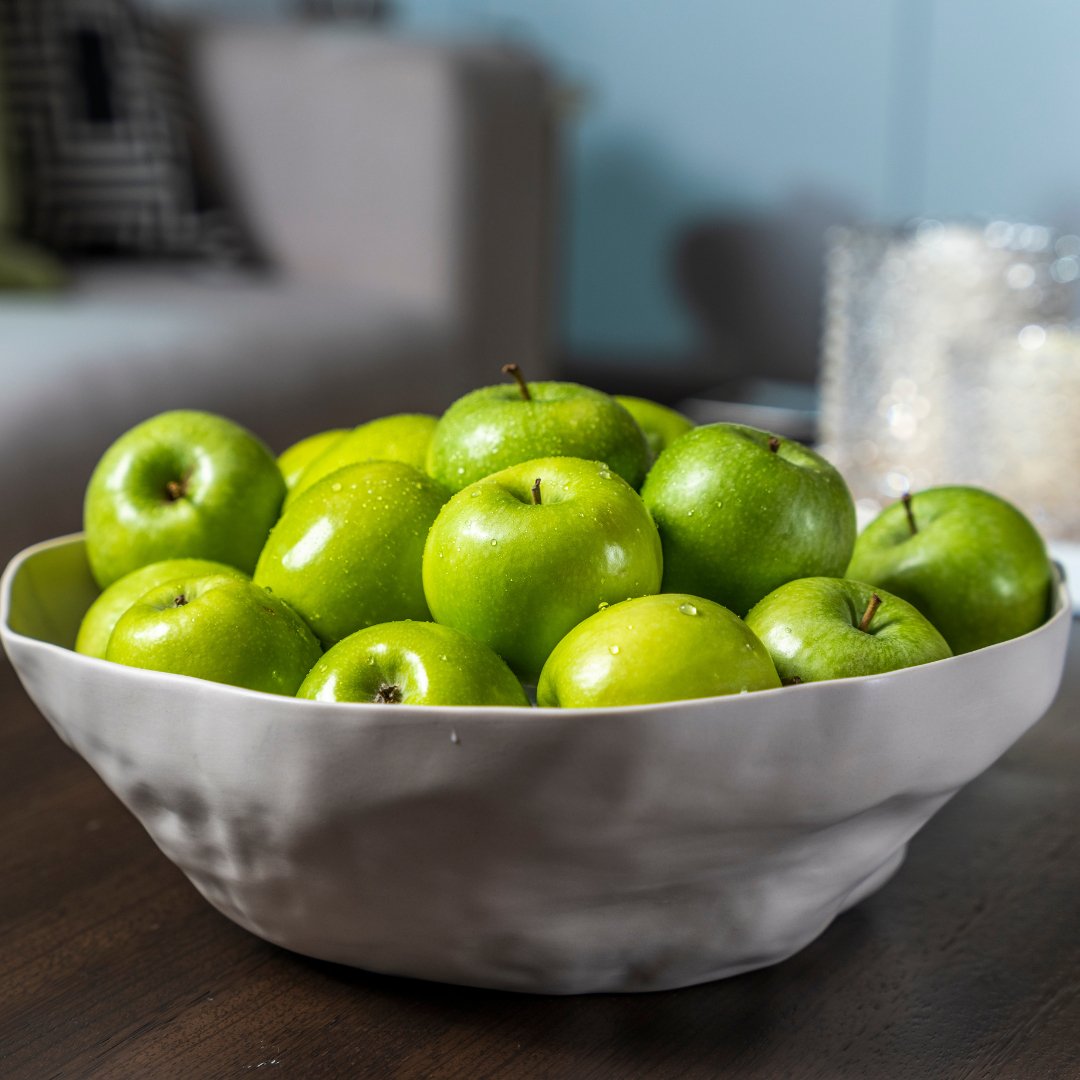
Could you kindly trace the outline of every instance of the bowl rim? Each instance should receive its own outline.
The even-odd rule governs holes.
[[[359,717],[394,716],[396,720],[431,721],[476,718],[533,720],[538,717],[577,717],[626,715],[704,707],[728,709],[747,699],[759,700],[785,694],[813,695],[827,693],[838,685],[873,685],[910,677],[914,673],[946,665],[963,665],[994,650],[1005,649],[1039,635],[1050,634],[1059,622],[1072,620],[1072,606],[1068,586],[1060,566],[1053,561],[1055,609],[1043,623],[1027,633],[971,652],[888,672],[812,682],[743,693],[638,704],[582,708],[549,706],[461,705],[455,706],[311,700],[217,683],[191,676],[125,666],[75,652],[71,649],[19,633],[9,626],[13,582],[26,562],[40,552],[85,541],[85,533],[75,532],[35,543],[14,555],[0,576],[0,641],[11,659],[11,642],[21,649],[64,656],[64,662],[108,669],[121,677],[158,683],[164,688],[196,685],[206,692],[220,693],[239,701],[274,702],[283,708],[355,711]]]

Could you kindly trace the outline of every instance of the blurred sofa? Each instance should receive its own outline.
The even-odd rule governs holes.
[[[466,389],[499,380],[499,365],[513,359],[535,377],[548,371],[549,243],[554,185],[551,95],[547,74],[531,56],[500,46],[425,43],[354,30],[270,24],[207,24],[190,33],[190,65],[227,187],[270,268],[250,269],[198,263],[92,262],[74,267],[69,289],[43,297],[0,292],[0,558],[7,559],[20,545],[80,527],[82,490],[97,459],[115,436],[145,417],[174,407],[220,411],[251,427],[277,450],[305,434],[397,411],[438,411]]]

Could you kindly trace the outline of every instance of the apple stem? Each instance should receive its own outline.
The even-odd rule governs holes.
[[[901,498],[905,511],[911,535],[915,535],[918,531],[915,520],[912,507],[912,497],[910,492],[905,492]]]
[[[399,686],[392,684],[383,683],[380,686],[374,698],[374,703],[387,704],[399,704],[402,700],[401,690]]]
[[[165,490],[166,496],[169,501],[176,501],[183,497],[186,493],[186,488],[183,480],[168,480],[165,486]]]
[[[184,594],[179,594],[174,598],[173,605],[175,607],[187,606],[188,600]]]
[[[770,436],[768,443],[769,450],[773,453],[777,453],[781,443],[779,438],[775,436]]]
[[[867,632],[874,615],[882,602],[881,597],[875,593],[872,594],[858,627],[861,632]]]
[[[502,373],[513,377],[516,381],[524,401],[531,401],[532,397],[520,368],[516,363],[509,363],[502,366]]]
[[[532,496],[533,505],[541,505],[541,479],[537,477],[531,490]]]

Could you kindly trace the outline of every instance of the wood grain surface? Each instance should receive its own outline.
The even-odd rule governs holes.
[[[0,660],[0,1078],[238,1078],[254,1073],[295,1077],[551,1078],[558,1080],[655,1077],[940,1078],[1080,1078],[1080,634],[1073,633],[1065,684],[1049,715],[988,772],[959,794],[914,840],[905,866],[882,891],[839,919],[818,941],[782,965],[699,988],[636,996],[540,997],[473,990],[374,975],[300,957],[264,943],[234,926],[207,905],[83,762],[63,746],[24,694],[7,662]]]

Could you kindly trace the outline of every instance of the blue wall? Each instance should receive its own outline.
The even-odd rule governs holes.
[[[493,33],[534,44],[566,79],[585,86],[590,98],[571,138],[563,332],[573,351],[668,353],[685,349],[694,331],[674,292],[670,270],[671,245],[682,227],[702,215],[779,215],[796,220],[800,203],[842,215],[896,222],[912,215],[1005,216],[1080,228],[1080,138],[1074,126],[1080,94],[1076,57],[1080,33],[1080,3],[1072,0],[748,0],[399,0],[404,25],[427,30]]]
[[[888,166],[893,34],[893,5],[855,0],[756,0],[735,5],[708,0],[632,3],[623,0],[492,0],[485,4],[432,0],[405,0],[406,24],[440,30],[482,29],[533,43],[566,79],[583,86],[589,98],[573,132],[567,184],[569,227],[565,242],[564,336],[571,351],[680,353],[689,343],[692,328],[675,295],[670,265],[672,241],[683,226],[713,211],[735,216],[766,210],[807,193],[822,192],[873,217],[893,212]]]
[[[824,223],[843,217],[895,222],[913,215],[1006,217],[1080,229],[1080,77],[1076,58],[1080,34],[1080,0],[471,0],[390,0],[400,26],[429,33],[497,35],[541,50],[562,78],[585,89],[587,105],[568,135],[561,336],[573,352],[657,355],[684,352],[696,330],[673,286],[672,248],[684,227],[704,217],[772,221],[771,248],[759,270],[764,283],[774,282],[779,305],[789,296],[806,326],[816,304],[818,241]],[[273,12],[290,7],[288,0],[155,0],[159,5]]]

